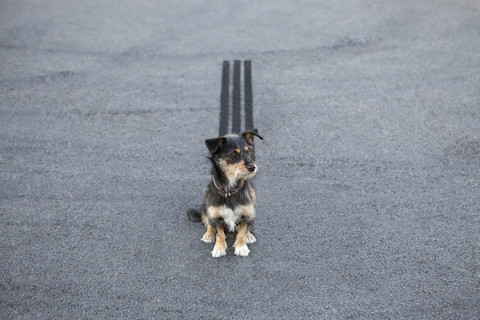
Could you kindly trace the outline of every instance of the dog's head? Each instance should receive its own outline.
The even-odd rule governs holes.
[[[213,162],[225,175],[229,181],[232,184],[240,180],[246,180],[254,177],[258,170],[252,154],[253,152],[254,138],[255,136],[263,140],[263,137],[260,136],[257,129],[248,129],[239,134],[232,134],[217,138],[209,139],[205,140],[206,145],[210,153]]]

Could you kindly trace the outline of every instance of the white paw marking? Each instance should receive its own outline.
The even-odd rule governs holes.
[[[205,233],[201,239],[201,241],[205,242],[206,243],[210,243],[214,240],[214,236],[210,235],[206,233]]]
[[[240,256],[249,256],[247,255],[251,252],[245,244],[244,246],[236,248],[235,249],[234,254]]]
[[[216,258],[221,257],[226,255],[226,251],[224,250],[220,250],[214,249],[212,252],[212,257]]]
[[[251,244],[256,242],[257,241],[254,235],[250,233],[246,235],[245,240],[246,244]]]

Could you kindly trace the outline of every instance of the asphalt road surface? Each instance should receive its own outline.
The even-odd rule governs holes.
[[[480,6],[476,0],[400,1],[360,0],[333,1],[60,1],[6,0],[0,2],[0,319],[480,319]],[[200,206],[203,190],[210,178],[205,140],[219,134],[223,61],[230,61],[230,77],[236,61],[251,61],[252,119],[264,139],[255,145],[259,172],[255,180],[258,202],[254,233],[258,240],[248,257],[236,257],[230,245],[227,256],[215,259],[210,255],[213,245],[200,242],[204,226],[187,220],[185,209]],[[249,96],[243,89],[245,73],[240,74],[240,99]]]

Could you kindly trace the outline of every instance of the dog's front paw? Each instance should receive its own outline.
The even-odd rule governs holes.
[[[234,254],[240,256],[248,256],[250,252],[250,251],[247,246],[248,245],[246,245],[239,247],[235,247],[235,249]]]
[[[224,250],[214,249],[212,252],[212,257],[216,258],[221,257],[226,255],[226,250]]]
[[[246,244],[251,244],[256,242],[257,241],[255,237],[252,233],[248,232],[245,237],[245,240]]]
[[[204,243],[209,243],[213,242],[213,241],[215,238],[215,234],[212,232],[206,232],[201,239],[201,241],[206,242]]]

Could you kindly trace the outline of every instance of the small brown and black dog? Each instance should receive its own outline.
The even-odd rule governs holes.
[[[186,214],[190,220],[196,222],[202,221],[207,229],[201,240],[206,243],[211,243],[215,238],[215,243],[212,253],[213,257],[225,256],[227,247],[225,232],[237,232],[234,244],[235,254],[241,256],[248,256],[250,251],[246,245],[256,242],[256,237],[250,232],[255,218],[255,209],[256,197],[254,189],[248,180],[254,177],[258,170],[253,156],[254,135],[263,140],[256,129],[250,129],[238,134],[232,134],[205,140],[206,145],[210,153],[210,159],[213,166],[212,171],[213,177],[206,190],[200,212],[194,209],[189,209]]]

